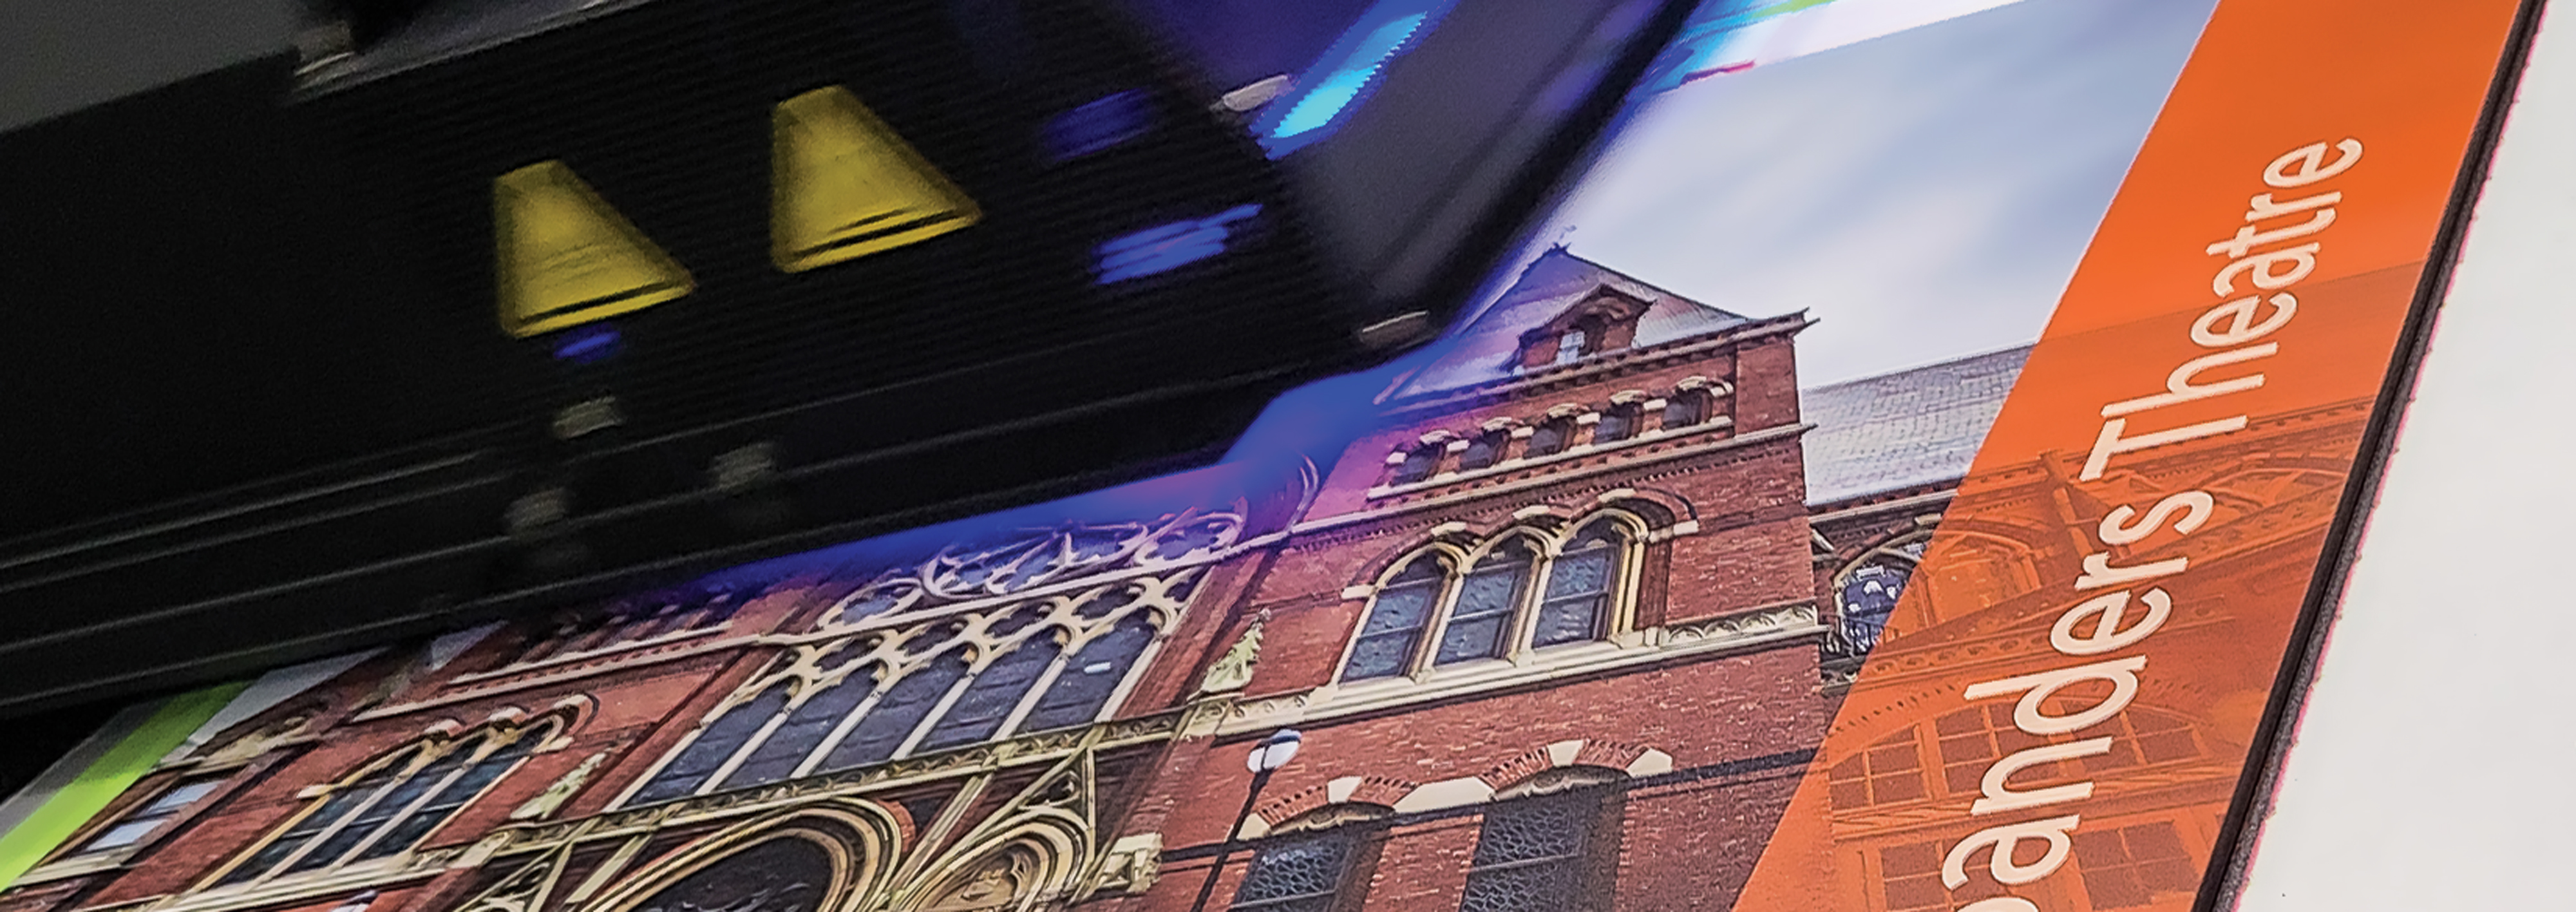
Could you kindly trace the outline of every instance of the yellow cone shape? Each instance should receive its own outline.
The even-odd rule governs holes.
[[[690,274],[633,226],[560,161],[547,161],[508,172],[493,181],[499,323],[513,336],[526,337],[637,310],[687,295],[695,288]]]
[[[773,258],[779,270],[798,272],[917,242],[974,224],[981,217],[978,206],[844,88],[831,86],[804,93],[777,105],[773,115]]]

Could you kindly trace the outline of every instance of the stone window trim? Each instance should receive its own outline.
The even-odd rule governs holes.
[[[1685,435],[1732,428],[1734,421],[1718,412],[1715,401],[1731,393],[1731,385],[1699,376],[1684,378],[1668,396],[1652,396],[1643,390],[1623,390],[1601,405],[1558,404],[1530,422],[1508,417],[1489,419],[1468,434],[1439,428],[1390,450],[1383,459],[1379,483],[1366,492],[1366,497],[1377,499],[1519,471]],[[1665,408],[1674,398],[1701,397],[1697,422],[1673,428],[1663,423]],[[1480,468],[1464,465],[1463,456],[1474,439],[1498,433],[1499,457]],[[1568,421],[1565,440],[1550,452],[1531,453],[1529,441],[1538,427]],[[1616,410],[1629,418],[1624,435],[1612,440],[1596,440],[1603,416]]]
[[[1541,653],[1575,649],[1587,643],[1621,642],[1633,632],[1644,550],[1652,535],[1652,525],[1632,510],[1613,507],[1595,510],[1551,528],[1527,523],[1514,524],[1468,545],[1434,534],[1434,541],[1409,549],[1379,572],[1360,597],[1368,600],[1336,663],[1332,681],[1345,687],[1383,680],[1422,681],[1436,676],[1473,671],[1481,666],[1530,665]],[[1444,665],[1433,656],[1454,615],[1464,583],[1483,559],[1513,542],[1528,546],[1537,558],[1523,574],[1510,606],[1510,627],[1498,657],[1468,659]],[[1566,547],[1604,525],[1619,538],[1611,559],[1606,593],[1591,637],[1548,646],[1533,645],[1541,612],[1560,562],[1568,555]],[[1377,607],[1378,594],[1397,577],[1425,559],[1446,565],[1402,668],[1397,674],[1347,678],[1364,627]]]
[[[1537,652],[1525,666],[1499,661],[1460,667],[1419,680],[1406,676],[1331,683],[1241,700],[1236,711],[1217,726],[1219,735],[1266,734],[1279,728],[1320,725],[1332,720],[1376,715],[1420,705],[1472,699],[1581,675],[1608,675],[1710,656],[1740,654],[1797,646],[1814,649],[1826,635],[1812,597],[1746,608],[1733,613],[1635,629],[1610,640],[1565,645]]]
[[[331,879],[357,869],[400,869],[458,813],[482,800],[534,756],[564,749],[578,720],[571,708],[556,708],[530,719],[525,713],[505,708],[471,730],[451,721],[433,724],[418,738],[377,755],[330,783],[308,787],[294,794],[306,804],[206,874],[193,893],[264,892],[272,884],[312,879]],[[356,822],[381,809],[375,806],[382,797],[399,792],[424,771],[438,776],[354,841],[335,849],[337,858],[307,866],[308,857],[317,849],[330,845]],[[326,811],[335,814],[288,851],[264,862],[258,856]],[[508,763],[442,809],[452,786],[474,776],[478,765],[496,758]],[[382,844],[426,812],[435,814],[425,828],[399,836],[407,843],[388,851]],[[334,797],[357,793],[358,799],[334,810]],[[437,765],[453,758],[453,767],[439,773]],[[261,871],[245,872],[252,862],[260,862]]]
[[[785,687],[787,699],[686,793],[690,797],[750,786],[728,782],[804,704],[836,686],[864,675],[873,678],[868,695],[854,705],[808,750],[786,779],[820,774],[831,757],[902,679],[962,655],[967,665],[913,724],[884,763],[965,745],[923,746],[951,709],[987,670],[1043,636],[1058,637],[1058,649],[983,743],[1015,736],[1070,668],[1085,647],[1114,635],[1129,618],[1142,618],[1154,631],[1089,721],[1095,723],[1120,711],[1175,629],[1199,574],[1185,570],[1160,577],[1135,576],[1036,598],[997,600],[970,610],[949,610],[901,624],[883,623],[829,637],[806,636],[694,722],[693,728],[607,806],[620,808],[675,799],[641,797],[667,769],[729,713]],[[1088,619],[1080,615],[1091,603],[1132,590],[1135,596],[1115,609]],[[1004,631],[1003,627],[1034,612],[1044,616]],[[855,649],[855,657],[831,661]]]

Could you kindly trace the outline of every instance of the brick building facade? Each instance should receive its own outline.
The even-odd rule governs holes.
[[[1805,316],[1744,317],[1658,289],[1558,250],[1539,259],[1449,351],[1391,384],[1372,432],[1298,472],[1224,466],[1011,515],[1016,532],[966,524],[826,550],[537,624],[487,628],[312,671],[209,739],[175,756],[0,900],[0,912],[715,912],[1189,910],[1214,871],[1211,909],[1725,909],[1746,880],[1812,760],[1832,768],[1834,823],[1883,908],[1928,908],[1907,815],[1964,801],[1939,775],[1995,732],[1949,715],[1892,733],[1867,756],[1814,758],[1857,667],[1980,636],[1912,618],[1906,637],[1871,651],[2022,360],[2015,350],[1801,392],[1792,353]],[[1997,602],[2030,594],[2036,567],[2069,549],[2049,474],[2035,468],[2008,494],[2034,503],[2029,526],[1955,531],[1978,542],[1907,606]],[[2094,908],[2121,908],[2174,877],[2158,866],[2172,827],[2079,852]],[[2132,721],[2143,764],[2174,763],[2179,791],[2225,747],[2194,739],[2192,720],[2141,712]],[[1285,728],[1303,738],[1245,815],[1251,748]],[[2323,489],[2277,469],[2239,510],[2261,511]],[[2253,434],[2289,442],[2339,431],[2312,422]],[[2214,821],[2190,821],[2180,837],[2205,840]]]

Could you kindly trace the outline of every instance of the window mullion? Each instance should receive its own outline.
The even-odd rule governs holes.
[[[1005,658],[1010,651],[999,646],[984,651],[979,665],[952,683],[944,695],[915,724],[912,730],[887,759],[892,760],[908,757],[947,714],[968,688],[992,666]]]
[[[1548,602],[1547,592],[1553,581],[1554,572],[1560,554],[1542,553],[1534,556],[1513,606],[1514,618],[1505,657],[1521,662],[1535,650],[1534,642],[1539,621]]]
[[[417,812],[420,807],[435,799],[458,778],[471,769],[480,758],[469,753],[468,758],[429,787],[422,790],[420,795],[388,817],[371,832],[367,834],[339,858],[332,860],[330,864],[336,864],[365,853],[373,844]],[[486,739],[477,747],[497,749],[490,739]],[[353,813],[349,819],[355,819],[359,814]],[[485,751],[487,757],[490,751]]]
[[[335,836],[352,821],[362,816],[388,793],[408,780],[407,774],[390,778],[375,788],[369,796],[346,810],[322,829],[306,837],[296,849],[273,863],[257,877],[263,880],[276,872],[288,869]],[[329,795],[314,799],[316,813],[328,803]],[[278,831],[280,836],[294,828],[294,824]]]
[[[718,765],[695,790],[694,794],[705,794],[721,789],[725,780],[761,746],[805,700],[810,700],[824,689],[807,680],[806,684],[735,749],[724,762]]]
[[[797,778],[810,775],[824,760],[877,705],[898,679],[880,682],[870,694],[853,707],[817,744],[790,774],[788,778]],[[864,669],[852,669],[851,675],[861,674]]]
[[[1429,609],[1421,638],[1415,645],[1409,673],[1418,677],[1428,672],[1435,664],[1438,643],[1444,638],[1467,573],[1464,569],[1453,568],[1444,575],[1438,595]]]
[[[1015,705],[986,740],[998,740],[1009,737],[1034,709],[1037,703],[1042,700],[1066,667],[1070,664],[1081,650],[1072,643],[1072,631],[1066,630],[1067,641],[1048,667],[1026,688]],[[1093,639],[1114,630],[1114,626],[1103,626]],[[1025,646],[1031,640],[1024,638],[1014,649]],[[1089,645],[1088,639],[1081,644]]]

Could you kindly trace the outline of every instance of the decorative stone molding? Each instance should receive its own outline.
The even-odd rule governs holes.
[[[1732,428],[1732,419],[1721,415],[1685,428],[1648,430],[1619,441],[1574,446],[1554,454],[1506,461],[1491,467],[1442,475],[1427,480],[1399,485],[1383,485],[1369,489],[1364,496],[1373,501],[1508,474],[1519,473],[1562,462],[1583,460],[1606,453],[1637,450],[1638,458],[1572,468],[1556,473],[1500,482],[1491,486],[1456,490],[1430,497],[1301,522],[1290,531],[1302,534],[1541,487],[1609,472],[1633,472],[1642,466],[1667,463],[1696,456],[1798,435],[1814,427],[1810,424],[1785,425],[1737,435],[1675,445],[1655,453],[1637,448]]]
[[[1806,640],[1821,640],[1828,632],[1814,603],[1801,601],[1663,626],[1638,629],[1628,642],[1600,641],[1533,652],[1524,661],[1480,663],[1473,667],[1435,670],[1420,677],[1402,677],[1326,685],[1302,691],[1243,698],[1225,705],[1223,717],[1210,734],[1237,734],[1274,729],[1427,702],[1471,697],[1576,674],[1588,674],[1780,646]]]
[[[1211,664],[1198,689],[1200,696],[1240,691],[1249,684],[1261,650],[1264,625],[1271,615],[1267,608],[1261,610],[1227,651]]]
[[[1804,602],[1782,606],[1667,625],[1662,630],[1662,642],[1669,646],[1686,646],[1704,642],[1741,640],[1781,632],[1823,631],[1816,605]]]
[[[1110,847],[1088,890],[1094,895],[1111,892],[1127,895],[1143,895],[1149,891],[1158,878],[1164,839],[1161,833],[1144,833],[1120,837]]]
[[[608,757],[608,751],[601,751],[592,754],[538,795],[533,797],[512,811],[508,819],[514,821],[527,821],[542,820],[579,792],[589,778]]]

